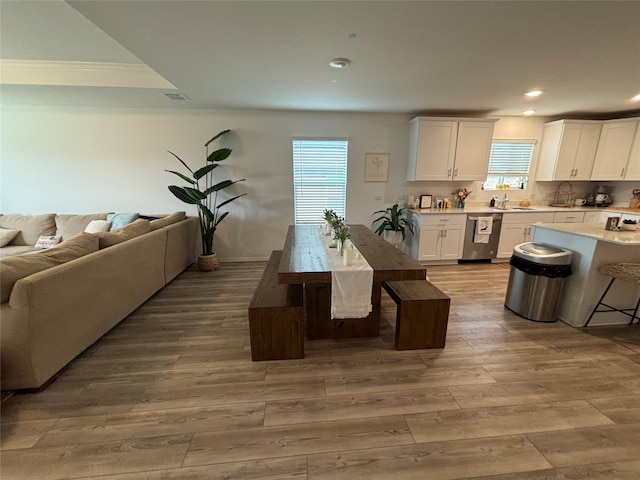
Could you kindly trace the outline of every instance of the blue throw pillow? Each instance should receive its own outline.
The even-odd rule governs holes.
[[[116,213],[114,214],[110,214],[107,216],[107,220],[112,222],[110,229],[112,231],[122,227],[134,221],[139,217],[139,213]]]

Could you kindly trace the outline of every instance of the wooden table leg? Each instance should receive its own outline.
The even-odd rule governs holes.
[[[305,284],[306,320],[307,339],[328,339],[366,337],[379,337],[380,330],[381,294],[382,282],[374,282],[372,290],[372,311],[366,318],[344,319],[331,319],[331,284]]]

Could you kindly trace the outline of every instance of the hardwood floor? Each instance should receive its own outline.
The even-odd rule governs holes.
[[[2,480],[79,478],[137,480],[198,479],[476,479],[495,480],[640,479],[640,326],[576,329],[561,322],[546,324],[523,320],[503,307],[509,269],[506,265],[467,265],[428,267],[431,281],[452,298],[446,349],[396,352],[393,348],[395,305],[383,292],[381,337],[364,339],[305,341],[305,359],[254,363],[250,359],[247,306],[265,263],[227,263],[208,275],[189,269],[74,361],[43,392],[2,395],[0,470]]]

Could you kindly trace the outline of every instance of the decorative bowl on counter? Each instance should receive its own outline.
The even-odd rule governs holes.
[[[634,231],[638,229],[638,225],[636,224],[631,224],[621,223],[619,226],[621,230],[630,231]]]

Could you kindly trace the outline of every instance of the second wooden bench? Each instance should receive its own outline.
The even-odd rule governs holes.
[[[303,286],[294,284],[279,284],[277,274],[282,251],[273,251],[251,301],[248,308],[252,361],[304,358],[303,298]]]
[[[427,280],[413,280],[409,281],[395,281],[383,282],[384,288],[397,305],[395,340],[395,349],[400,350],[438,348],[444,348],[445,344],[450,304],[450,298]]]

